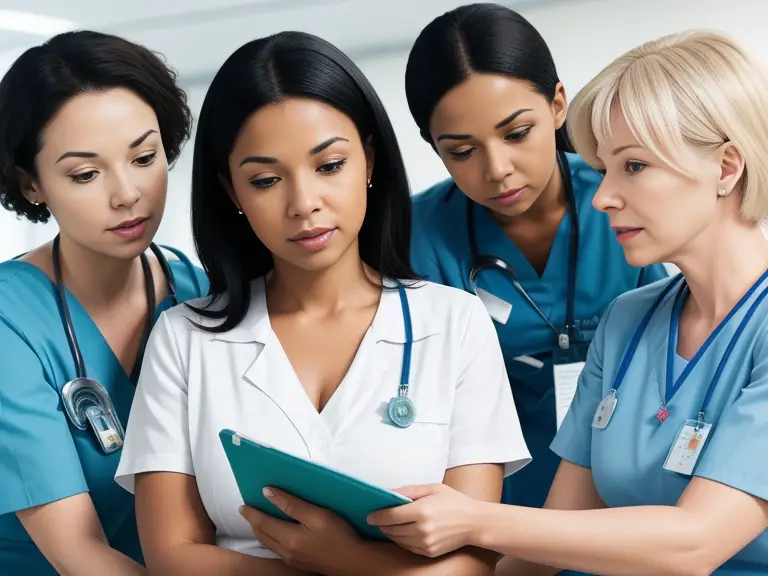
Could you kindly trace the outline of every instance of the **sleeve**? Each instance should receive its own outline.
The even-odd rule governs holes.
[[[89,490],[56,386],[47,381],[41,362],[21,331],[0,315],[0,424],[0,516],[70,497]]]
[[[190,444],[188,421],[188,400],[186,376],[173,329],[166,313],[163,313],[152,332],[147,347],[137,388],[126,429],[126,437],[115,479],[117,483],[128,491],[133,492],[134,476],[139,473],[162,471],[194,475]]]
[[[531,461],[531,456],[524,439],[496,331],[492,321],[479,299],[473,296],[474,302],[460,351],[461,367],[455,394],[453,412],[451,417],[448,468],[471,464],[496,463],[505,464],[505,477],[513,474]]]
[[[763,328],[753,352],[753,366],[749,382],[731,405],[727,407],[713,427],[710,438],[704,449],[693,475],[712,480],[729,486],[768,502],[768,464],[766,442],[768,435],[768,352],[768,332]],[[724,374],[723,381],[728,381],[728,377]]]
[[[605,334],[607,322],[615,303],[615,299],[609,306],[601,319],[588,352],[585,365],[580,375],[575,396],[563,422],[550,446],[551,450],[561,458],[582,467],[591,468],[592,429],[591,425],[596,411],[603,398],[603,358],[606,340]]]
[[[668,277],[670,274],[663,263],[659,263],[642,268],[640,272],[637,287],[640,287],[651,284],[657,281]]]
[[[445,285],[446,281],[439,264],[437,252],[431,239],[418,213],[414,211],[412,224],[411,247],[411,266],[417,276],[424,280]]]

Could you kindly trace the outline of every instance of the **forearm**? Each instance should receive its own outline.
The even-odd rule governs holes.
[[[531,563],[514,557],[504,556],[496,566],[495,575],[498,576],[553,576],[561,572],[561,569],[538,564]]]
[[[110,547],[107,541],[97,538],[83,540],[75,549],[54,551],[53,557],[47,558],[56,571],[63,576],[100,576],[104,574],[113,574],[117,576],[145,576],[149,573],[144,567],[118,551]]]
[[[150,573],[165,576],[181,575],[186,576],[207,576],[211,574],[225,574],[229,576],[310,576],[306,572],[292,568],[279,559],[270,559],[256,557],[213,545],[192,543],[177,546],[157,551],[155,560],[148,564],[150,568]]]
[[[705,565],[707,540],[701,526],[692,513],[677,507],[655,506],[573,511],[538,509],[477,503],[470,544],[499,552],[528,562],[593,573],[608,573],[622,576],[702,573]]]
[[[499,554],[490,551],[472,548],[466,548],[442,557],[432,559],[415,554],[394,544],[367,542],[349,551],[346,555],[346,565],[343,570],[331,576],[358,576],[363,573],[369,576],[390,576],[394,574],[401,576],[491,576],[494,572],[494,566]]]

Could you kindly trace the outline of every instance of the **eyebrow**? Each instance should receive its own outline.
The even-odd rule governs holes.
[[[67,158],[95,158],[99,155],[93,152],[75,151],[70,151],[61,155],[56,161],[57,163]],[[140,145],[152,134],[158,132],[153,129],[149,129],[129,144],[129,149],[134,149]]]
[[[309,152],[309,156],[317,155],[335,143],[340,141],[349,143],[349,140],[340,136],[334,136],[313,147]],[[248,156],[241,161],[238,167],[241,167],[248,163],[267,164],[275,164],[279,162],[278,158],[263,156]]]
[[[634,148],[638,148],[642,149],[644,147],[637,144],[629,144],[627,145],[619,146],[612,151],[612,155],[616,155],[628,149]]]
[[[494,129],[499,129],[507,125],[513,121],[523,113],[532,111],[532,109],[523,108],[515,111],[494,126]],[[437,137],[438,142],[442,140],[466,140],[471,138],[472,136],[468,134],[443,134]]]

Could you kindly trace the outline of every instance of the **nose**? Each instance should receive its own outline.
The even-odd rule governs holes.
[[[592,204],[597,211],[607,212],[612,209],[622,210],[625,204],[618,187],[614,185],[609,176],[605,176],[593,197]]]
[[[116,209],[128,207],[131,207],[137,203],[142,195],[140,190],[125,171],[117,170],[113,174],[111,201],[112,207]]]
[[[290,191],[288,206],[288,215],[292,218],[305,218],[322,208],[322,199],[315,186],[297,181]]]
[[[487,182],[503,182],[506,177],[514,173],[515,169],[510,156],[509,148],[503,144],[494,144],[487,145],[486,152],[486,157],[485,178]]]

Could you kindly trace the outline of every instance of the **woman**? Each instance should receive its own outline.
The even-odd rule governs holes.
[[[607,67],[579,93],[570,110],[575,146],[585,159],[607,174],[593,202],[608,215],[630,262],[639,267],[662,261],[676,263],[683,275],[618,297],[606,313],[597,332],[572,406],[552,446],[562,461],[544,510],[475,504],[447,490],[424,488],[404,490],[422,500],[371,519],[408,548],[438,554],[470,543],[508,554],[499,571],[505,574],[555,574],[558,570],[527,563],[616,575],[710,574],[743,576],[768,573],[768,472],[764,455],[768,434],[768,327],[764,321],[768,308],[768,246],[759,223],[768,217],[768,75],[736,42],[715,32],[692,32],[669,36],[634,49]]]
[[[237,513],[243,502],[218,436],[224,428],[389,488],[422,481],[444,482],[472,498],[499,502],[503,477],[529,461],[494,330],[478,299],[460,291],[428,283],[415,288],[409,264],[409,192],[401,155],[383,106],[359,69],[337,49],[312,35],[288,32],[246,43],[227,60],[209,87],[199,120],[193,170],[193,231],[201,260],[210,274],[213,297],[164,314],[150,341],[116,480],[136,493],[140,531],[149,569],[160,574],[359,574],[380,571],[385,574],[492,574],[497,554],[466,550],[432,562],[393,545],[364,541],[337,516],[280,493],[274,502],[301,524],[276,520],[251,509]],[[410,427],[386,410],[402,381],[412,383],[407,395],[416,409]],[[401,380],[406,353],[412,346],[412,363]]]
[[[415,197],[412,255],[415,271],[426,279],[478,293],[495,322],[526,441],[534,458],[532,464],[506,480],[503,502],[538,507],[543,504],[560,460],[548,448],[575,392],[577,379],[601,315],[617,295],[667,276],[662,263],[638,269],[627,262],[606,217],[592,209],[591,201],[603,177],[571,151],[565,127],[566,96],[547,45],[530,23],[510,9],[494,4],[475,4],[455,9],[434,20],[421,33],[411,51],[406,72],[406,92],[412,115],[425,140],[436,150],[452,177]]]
[[[148,49],[113,36],[84,31],[59,35],[21,55],[0,82],[0,204],[31,222],[45,222],[53,215],[60,231],[56,239],[0,266],[0,565],[2,574],[145,574],[135,522],[133,499],[113,482],[122,440],[120,429],[126,423],[147,334],[158,314],[175,303],[207,294],[207,280],[182,254],[148,251],[164,211],[169,166],[177,157],[190,129],[190,112],[172,71]],[[87,393],[106,392],[106,397],[92,409],[103,408],[103,415],[91,413],[91,425],[82,409],[67,412],[68,400],[81,401]],[[66,384],[80,376],[92,379],[86,387]]]

